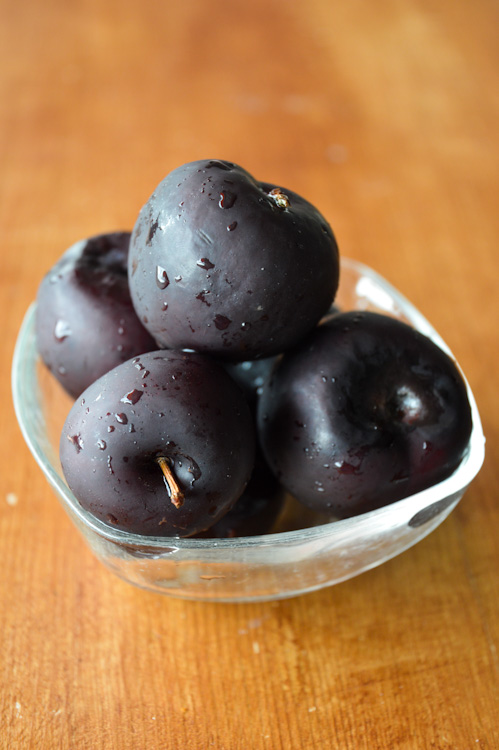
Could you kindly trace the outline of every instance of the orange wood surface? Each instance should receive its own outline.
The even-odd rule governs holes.
[[[2,749],[277,750],[412,748],[499,748],[499,669],[498,276],[499,77],[497,36],[499,5],[493,0],[352,0],[348,2],[260,0],[213,3],[204,1],[56,0],[2,1],[0,30],[0,283],[1,287],[0,530],[0,745]],[[132,226],[142,204],[166,173],[183,162],[205,157],[235,160],[259,177],[291,188],[314,202],[332,223],[342,252],[376,268],[416,304],[446,339],[467,375],[478,401],[488,445],[483,469],[455,511],[434,533],[395,560],[336,587],[282,602],[232,605],[186,602],[144,592],[116,578],[94,558],[56,500],[23,441],[10,402],[10,367],[17,330],[43,274],[71,243],[88,235]]]

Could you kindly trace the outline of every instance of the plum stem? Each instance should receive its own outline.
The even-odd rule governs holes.
[[[290,202],[288,196],[283,192],[281,188],[276,187],[269,191],[268,195],[273,198],[278,207],[283,209],[290,207]]]
[[[160,456],[155,459],[162,471],[170,496],[171,502],[177,508],[181,507],[184,501],[185,497],[174,475],[167,459],[162,456]]]

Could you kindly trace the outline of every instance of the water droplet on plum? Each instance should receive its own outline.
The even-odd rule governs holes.
[[[137,403],[144,393],[136,389],[135,388],[120,399],[122,403],[131,404],[133,405]]]
[[[63,341],[72,334],[71,328],[67,322],[61,319],[59,319],[56,323],[54,330],[54,336],[56,341],[61,342]]]
[[[232,321],[228,318],[225,316],[218,314],[214,319],[214,321],[215,325],[218,330],[226,330]]]
[[[229,191],[221,191],[220,194],[219,206],[223,209],[230,209],[234,204],[237,198],[237,195]]]
[[[170,284],[167,273],[165,269],[161,266],[157,264],[156,271],[156,282],[158,287],[163,290]]]
[[[201,268],[205,270],[210,270],[210,269],[214,268],[214,264],[207,258],[202,257],[197,261],[197,265]]]
[[[68,439],[75,447],[78,454],[82,449],[83,447],[83,441],[80,434],[79,433],[71,436],[68,435]]]

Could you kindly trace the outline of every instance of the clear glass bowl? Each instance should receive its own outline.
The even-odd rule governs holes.
[[[146,537],[114,529],[95,519],[81,507],[64,480],[58,456],[59,435],[72,402],[39,360],[35,346],[34,311],[33,304],[28,311],[19,334],[13,359],[12,380],[15,410],[24,437],[35,459],[67,512],[98,559],[122,579],[151,591],[189,599],[219,601],[250,601],[286,598],[335,584],[357,575],[394,557],[424,538],[443,521],[457,504],[482,465],[485,441],[474,397],[468,385],[468,394],[472,409],[473,429],[467,453],[457,470],[446,480],[424,491],[377,510],[346,520],[324,522],[324,518],[308,515],[290,498],[274,532],[265,536],[219,540]],[[431,338],[450,355],[449,349],[424,317],[396,290],[377,273],[351,259],[343,258],[341,264],[341,281],[336,303],[342,310],[372,310],[391,315],[409,323]]]

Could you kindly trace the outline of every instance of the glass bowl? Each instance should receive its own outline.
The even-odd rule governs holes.
[[[289,499],[273,533],[262,536],[219,540],[146,537],[114,529],[94,518],[81,507],[64,480],[58,456],[59,435],[72,401],[40,361],[36,351],[33,304],[28,310],[19,334],[13,359],[12,378],[14,405],[22,433],[35,459],[68,514],[98,559],[122,579],[151,591],[188,599],[239,602],[286,598],[336,584],[381,564],[406,550],[433,531],[451,512],[482,465],[485,441],[475,400],[468,385],[468,394],[472,409],[473,427],[468,450],[457,470],[446,480],[428,489],[387,506],[350,519],[324,522],[324,518],[300,510],[295,500]],[[450,355],[449,349],[428,322],[408,300],[373,270],[351,259],[342,258],[340,286],[335,304],[342,310],[370,310],[385,313],[409,323],[432,339]]]

